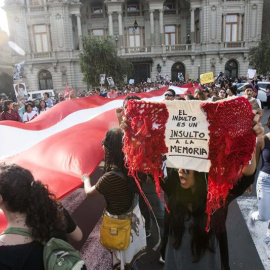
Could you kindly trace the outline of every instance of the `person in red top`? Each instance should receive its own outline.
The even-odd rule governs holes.
[[[15,121],[22,122],[22,120],[17,111],[14,110],[13,103],[11,100],[8,100],[4,101],[4,109],[2,113],[1,114],[0,120],[2,121],[5,120],[10,120]]]

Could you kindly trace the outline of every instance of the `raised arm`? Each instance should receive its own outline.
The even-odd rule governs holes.
[[[81,178],[81,179],[84,184],[84,188],[86,195],[95,195],[99,194],[98,190],[96,188],[94,184],[92,187],[91,183],[90,178],[87,174],[84,174]]]

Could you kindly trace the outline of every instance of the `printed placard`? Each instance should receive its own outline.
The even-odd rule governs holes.
[[[100,74],[100,83],[101,85],[105,84],[105,82],[106,74]]]
[[[208,145],[209,139],[208,122],[204,113],[200,107],[201,101],[196,101],[165,101],[169,114],[169,118],[166,127],[165,135],[166,139],[166,143],[168,150],[166,163],[167,167],[189,169],[204,172],[208,172],[211,164],[208,158],[209,149]]]
[[[110,87],[114,86],[114,81],[112,77],[107,77],[107,81]]]
[[[201,74],[200,76],[200,80],[201,84],[205,84],[209,83],[214,82],[214,77],[213,72],[208,72],[210,73]]]
[[[20,100],[20,99],[24,99],[28,97],[28,95],[25,83],[16,83],[18,84],[13,84],[14,89],[16,97],[16,98]]]
[[[248,77],[251,79],[253,79],[256,73],[256,70],[254,69],[248,69]]]

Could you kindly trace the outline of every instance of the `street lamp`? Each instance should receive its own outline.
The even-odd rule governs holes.
[[[135,33],[138,27],[138,24],[135,17],[135,21],[133,27],[133,33]]]
[[[157,70],[159,74],[161,72],[161,68],[160,64],[157,64]]]
[[[187,34],[187,44],[190,44],[191,43],[190,38],[190,34]]]

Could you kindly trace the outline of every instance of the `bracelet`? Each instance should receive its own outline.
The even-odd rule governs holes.
[[[90,180],[89,176],[86,174],[84,174],[81,178],[82,182],[85,182],[85,180]]]

